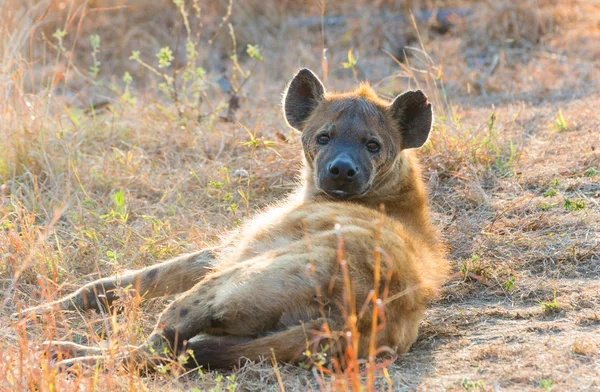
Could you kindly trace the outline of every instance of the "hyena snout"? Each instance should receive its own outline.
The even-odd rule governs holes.
[[[319,170],[318,180],[319,188],[331,196],[338,198],[346,198],[362,194],[368,188],[369,174],[367,169],[361,166],[360,161],[349,154],[342,153],[334,155],[330,160],[324,162]]]
[[[329,166],[329,177],[341,184],[352,181],[360,171],[359,167],[352,160],[347,157],[342,156],[334,160]]]

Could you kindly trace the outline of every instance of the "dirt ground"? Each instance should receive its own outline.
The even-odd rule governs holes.
[[[69,375],[56,372],[40,345],[44,340],[61,339],[118,348],[123,342],[139,342],[150,332],[158,314],[169,300],[125,301],[122,315],[55,313],[39,321],[9,318],[14,311],[60,297],[92,279],[146,266],[215,243],[248,216],[294,189],[301,161],[300,136],[285,126],[280,111],[281,94],[286,82],[301,65],[314,69],[330,90],[347,90],[366,79],[386,98],[416,86],[427,92],[437,117],[431,139],[421,153],[436,221],[448,246],[453,273],[424,319],[419,339],[411,351],[380,372],[373,390],[499,390],[600,391],[600,1],[385,1],[350,4],[310,1],[304,5],[266,0],[239,2],[202,2],[140,1],[9,1],[0,6],[0,186],[0,390],[78,391],[83,390],[352,390],[347,374],[325,376],[316,371],[268,361],[227,372],[201,371],[183,375],[171,371],[145,376],[128,373],[108,358],[108,366],[91,374]]]

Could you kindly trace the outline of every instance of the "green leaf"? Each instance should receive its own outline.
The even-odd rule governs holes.
[[[123,82],[127,84],[129,84],[133,81],[132,77],[129,72],[125,72],[123,76]]]
[[[54,34],[53,32],[53,34],[52,37],[59,41],[61,41],[67,34],[67,32],[66,31],[59,28],[58,27]]]
[[[565,199],[564,206],[566,210],[573,211],[579,211],[585,209],[586,207],[585,201],[581,199],[573,200],[566,198]]]
[[[256,60],[262,61],[263,57],[260,51],[260,49],[258,45],[253,45],[249,44],[248,43],[246,53],[252,58]]]
[[[90,42],[93,50],[98,50],[100,45],[100,38],[98,34],[94,34],[90,36]]]
[[[568,131],[569,129],[568,125],[563,115],[562,110],[559,109],[559,110],[555,118],[555,120],[554,129],[560,132]]]
[[[125,210],[125,201],[123,191],[122,189],[117,192],[114,193],[111,197],[112,200],[115,207],[116,212],[120,214],[124,214]]]
[[[591,167],[585,171],[584,175],[587,177],[591,177],[595,176],[598,172],[594,167]]]
[[[171,50],[168,46],[164,46],[166,47],[161,48],[157,54],[156,56],[159,60],[159,64],[158,67],[161,68],[165,68],[171,65],[171,63],[173,59],[173,54]]]
[[[350,48],[347,55],[348,61],[342,63],[342,66],[347,69],[349,68],[353,68],[356,64],[358,60],[358,56],[354,57],[354,55],[352,49],[353,48]]]

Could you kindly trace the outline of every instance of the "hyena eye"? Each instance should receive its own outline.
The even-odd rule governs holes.
[[[325,145],[326,144],[330,141],[330,137],[327,135],[319,135],[317,139],[319,144]]]
[[[370,152],[378,152],[380,149],[380,144],[374,141],[371,141],[366,144],[367,148]]]

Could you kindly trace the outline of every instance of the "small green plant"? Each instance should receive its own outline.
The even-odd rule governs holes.
[[[162,47],[156,55],[158,59],[159,63],[158,64],[158,68],[165,68],[170,66],[172,61],[173,61],[173,53],[169,47],[165,46],[166,47]]]
[[[216,381],[217,385],[210,389],[210,392],[217,392],[225,390],[232,392],[236,390],[237,386],[235,375],[231,375],[226,377],[219,373],[217,373],[214,379]]]
[[[578,199],[572,200],[568,198],[565,198],[564,203],[564,207],[566,210],[573,211],[579,211],[585,209],[586,207],[585,201],[581,199]]]
[[[263,61],[263,57],[260,51],[260,49],[258,45],[253,45],[249,44],[248,43],[246,52],[251,58],[259,61]]]
[[[487,164],[489,169],[495,172],[498,176],[504,178],[514,176],[514,171],[513,164],[516,157],[517,159],[517,148],[511,139],[508,144],[500,145],[497,137],[498,131],[494,129],[497,119],[495,112],[493,112],[486,123],[488,133],[483,137],[473,138],[469,144],[472,152],[472,158],[473,162],[483,161]]]
[[[348,69],[349,69],[353,68],[356,64],[358,60],[358,56],[355,57],[353,53],[353,49],[351,47],[348,51],[347,56],[348,61],[342,63],[343,68]]]
[[[250,140],[246,142],[241,142],[240,144],[251,149],[251,154],[253,155],[257,148],[261,147],[263,151],[269,150],[280,156],[278,152],[275,148],[278,142],[268,140],[264,140],[263,136],[257,136],[258,129],[260,128],[260,124],[258,122],[252,133],[247,127],[240,123],[240,126],[246,131],[250,138]]]
[[[511,277],[502,284],[503,287],[507,292],[511,292],[514,288],[516,280],[514,277]]]
[[[129,72],[125,72],[122,79],[125,84],[125,87],[124,92],[121,96],[121,100],[126,103],[132,106],[134,106],[136,101],[136,98],[131,95],[130,90],[130,86],[133,81],[133,79]]]
[[[141,54],[139,50],[133,50],[131,56],[130,54],[129,60],[137,61],[140,60],[140,56]]]
[[[461,385],[466,391],[476,391],[474,390],[484,391],[485,387],[483,381],[471,381],[467,378],[463,378]]]
[[[118,214],[123,215],[125,212],[125,202],[123,190],[119,190],[118,192],[113,193],[112,197],[111,195],[111,200],[112,200]]]
[[[94,34],[90,36],[90,42],[92,49],[92,54],[91,52],[93,62],[89,69],[89,73],[92,78],[96,78],[98,76],[100,69],[100,63],[97,58],[97,55],[99,51],[100,45],[100,38],[98,34]]]
[[[235,382],[236,378],[234,374],[233,374],[226,377],[227,383],[226,389],[231,392],[235,391],[237,386],[237,383]]]
[[[115,262],[117,261],[120,255],[116,252],[114,251],[110,251],[110,250],[106,252],[107,257],[112,261]]]
[[[231,212],[235,215],[237,214],[238,206],[238,204],[236,203],[231,203],[226,209],[226,210]]]
[[[66,31],[59,28],[52,34],[52,37],[56,39],[58,44],[58,46],[61,52],[65,52],[66,50],[63,43],[64,38],[67,34],[67,32]]]
[[[355,80],[357,79],[357,75],[355,67],[359,58],[353,54],[353,50],[351,47],[348,51],[347,56],[347,62],[343,62],[342,64],[343,68],[347,69],[351,69],[353,76]]]
[[[210,180],[209,183],[209,187],[213,188],[214,189],[221,189],[223,187],[223,183],[218,181]]]
[[[128,219],[128,215],[127,210],[125,203],[125,199],[124,195],[123,190],[119,190],[111,195],[111,200],[113,203],[113,208],[107,214],[99,216],[101,217],[99,218],[105,221],[114,220],[121,221],[122,223],[126,223]]]
[[[584,173],[585,176],[588,177],[593,177],[599,172],[593,167],[589,167]]]
[[[488,266],[482,263],[481,259],[479,255],[475,253],[473,253],[470,260],[467,260],[462,263],[459,268],[462,275],[465,280],[476,279],[474,280],[486,282],[492,275],[492,274]]]
[[[553,380],[548,378],[549,379],[540,379],[538,382],[539,387],[545,390],[550,390],[554,389],[554,387]]]
[[[542,195],[546,198],[556,197],[559,193],[558,189],[556,189],[560,186],[560,182],[558,179],[554,179],[548,183],[547,188]],[[557,203],[540,203],[539,205],[538,203],[538,208],[542,209],[543,210],[548,210],[553,207]]]
[[[555,118],[554,129],[560,132],[568,131],[569,130],[568,125],[560,108]]]
[[[553,197],[557,195],[558,193],[557,189],[551,188],[547,190],[546,190],[543,195],[545,197]]]
[[[488,123],[487,121],[488,130],[489,134],[493,134],[493,129],[497,118],[495,112],[493,112],[490,116]]]
[[[553,295],[553,299],[552,301],[542,302],[541,304],[542,310],[543,310],[545,314],[551,314],[560,313],[561,309],[557,301],[556,293],[555,289]]]

